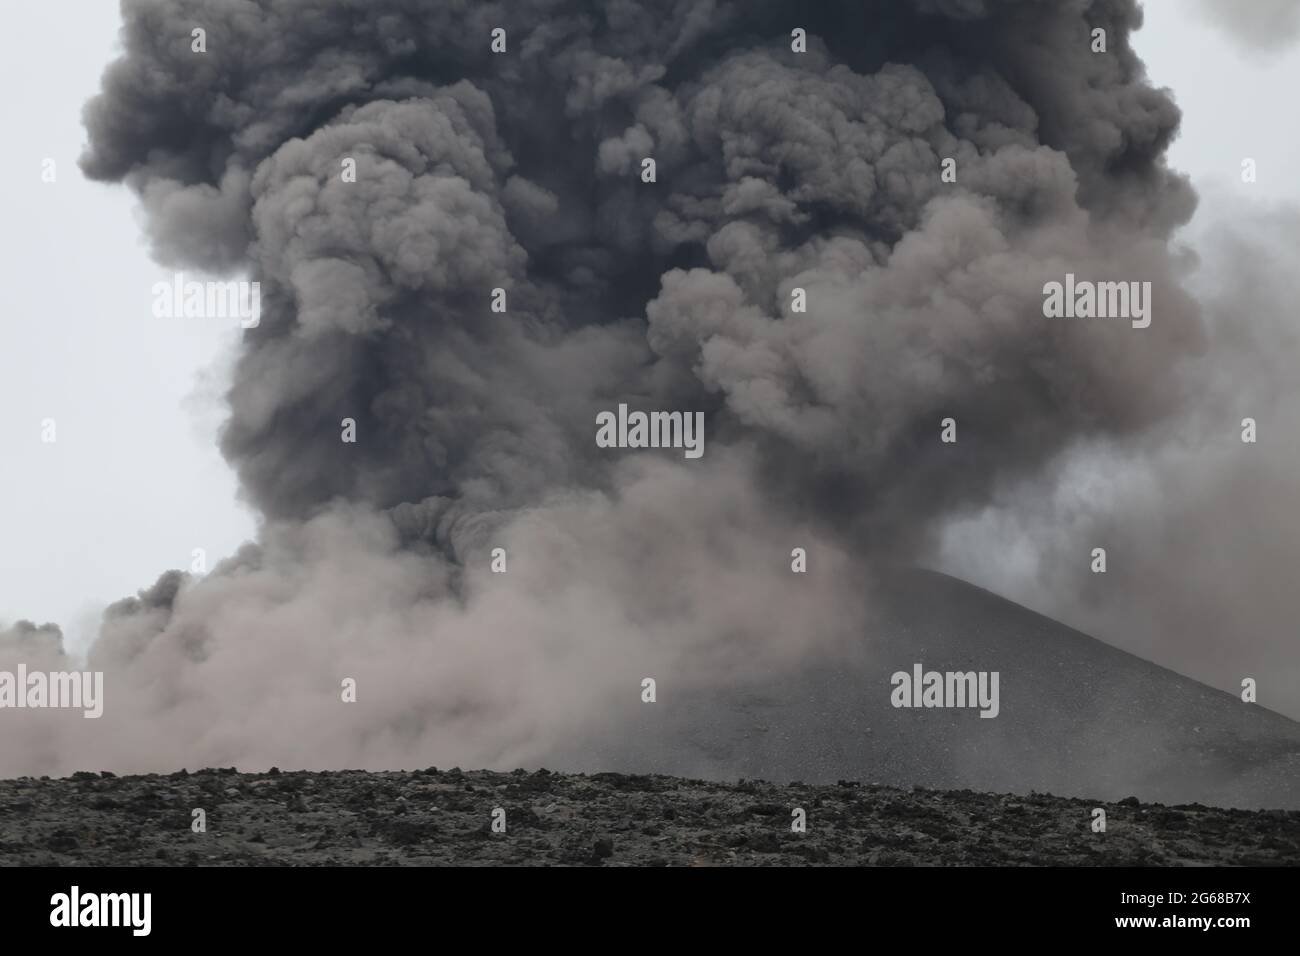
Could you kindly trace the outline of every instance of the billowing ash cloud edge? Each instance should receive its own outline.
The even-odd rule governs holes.
[[[1214,25],[1228,34],[1245,50],[1274,53],[1290,47],[1300,36],[1300,6],[1290,0],[1257,0],[1251,3],[1239,3],[1232,0],[1197,0],[1193,8]]]

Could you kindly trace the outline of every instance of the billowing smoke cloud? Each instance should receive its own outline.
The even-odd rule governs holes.
[[[1197,0],[1197,8],[1214,23],[1228,31],[1239,43],[1252,49],[1276,51],[1291,45],[1300,35],[1300,6],[1292,0],[1255,0],[1249,3],[1236,2],[1232,0]]]
[[[214,271],[246,270],[263,285],[262,325],[246,333],[221,443],[249,499],[267,518],[260,539],[200,581],[173,575],[109,611],[90,664],[109,672],[106,716],[54,748],[0,755],[0,772],[50,772],[94,762],[126,769],[187,764],[358,766],[537,763],[650,677],[700,686],[774,668],[861,635],[871,563],[928,561],[950,527],[1027,483],[1050,482],[1064,456],[1099,443],[1143,449],[1198,396],[1195,370],[1211,341],[1168,238],[1195,207],[1190,188],[1162,160],[1180,115],[1166,95],[1150,88],[1127,40],[1141,16],[1133,0],[919,0],[879,2],[438,2],[434,0],[125,0],[124,54],[87,110],[86,174],[138,190],[159,260]],[[706,413],[705,457],[597,448],[594,416],[618,405]],[[1041,288],[1070,272],[1082,279],[1151,281],[1156,319],[1143,331],[1122,320],[1045,320]],[[790,575],[791,548],[807,547],[819,574]],[[937,441],[946,416],[958,419],[958,444]],[[338,703],[344,677],[358,681],[358,704]],[[494,547],[507,551],[508,574],[488,571]],[[357,443],[339,441],[343,418],[356,420]],[[493,288],[506,289],[508,311],[491,311]],[[193,29],[206,30],[207,53],[191,52]],[[807,53],[792,51],[793,29],[807,30]],[[791,311],[793,289],[806,290],[807,313]],[[491,52],[493,29],[506,30],[507,52]],[[1094,28],[1106,30],[1107,53],[1092,52]],[[656,160],[656,182],[642,181],[643,159]],[[947,159],[956,159],[957,182],[940,180]]]

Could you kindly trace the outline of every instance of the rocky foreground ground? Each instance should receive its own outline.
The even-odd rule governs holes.
[[[410,772],[279,772],[252,774],[220,769],[131,777],[82,772],[70,778],[0,780],[0,863],[11,865],[696,865],[1294,865],[1300,862],[1300,813],[1143,804],[1131,799],[1110,804],[1038,794],[1023,796],[899,789],[844,783],[826,786],[745,781],[727,784],[658,776],[430,770]],[[1093,833],[1093,809],[1105,809],[1106,832]],[[806,813],[806,833],[791,832],[796,807]],[[492,831],[493,810],[505,809],[505,833]],[[193,832],[198,808],[205,812],[206,832]]]

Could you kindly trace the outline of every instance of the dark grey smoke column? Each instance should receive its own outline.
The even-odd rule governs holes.
[[[1160,239],[1191,212],[1192,196],[1161,160],[1179,117],[1169,99],[1147,86],[1126,37],[1139,18],[1133,2],[696,3],[504,3],[127,0],[126,54],[86,113],[92,143],[82,165],[94,178],[128,181],[143,193],[160,257],[215,268],[249,265],[264,285],[267,319],[246,338],[223,446],[254,502],[271,516],[304,517],[339,495],[387,508],[445,496],[460,513],[517,508],[560,486],[601,486],[609,479],[592,443],[593,411],[618,400],[708,409],[713,441],[758,440],[781,482],[811,511],[915,530],[953,501],[979,496],[996,475],[1034,465],[1081,432],[1130,429],[1158,413],[1170,390],[1162,374],[1198,337],[1197,320],[1169,282]],[[1131,336],[1049,327],[1036,312],[1041,275],[1125,262],[1157,283],[1161,320],[1136,349]],[[935,416],[957,409],[971,438],[960,473],[933,458]],[[365,436],[365,455],[324,437],[350,414]],[[810,317],[789,322],[789,289],[797,280],[810,289]],[[509,290],[508,315],[488,310],[493,287]],[[958,160],[958,184],[940,183],[941,158]],[[1091,52],[1091,28],[1106,29],[1109,53]],[[205,28],[209,52],[191,53],[190,31]],[[793,28],[809,31],[808,53],[791,52]],[[645,156],[658,162],[658,183],[639,180]],[[342,159],[358,161],[358,183],[341,181]],[[491,30],[507,30],[507,53],[491,52]]]

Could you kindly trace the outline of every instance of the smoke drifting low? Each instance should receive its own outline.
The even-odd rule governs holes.
[[[1080,442],[1040,475],[1009,485],[984,507],[972,509],[946,527],[942,551],[947,568],[1024,602],[1050,609],[1055,615],[1141,655],[1232,692],[1248,676],[1267,689],[1267,707],[1300,718],[1300,655],[1295,654],[1294,568],[1300,565],[1300,454],[1292,437],[1300,432],[1300,394],[1293,384],[1300,339],[1294,324],[1291,283],[1300,268],[1300,211],[1240,202],[1237,222],[1216,222],[1196,284],[1211,338],[1205,353],[1182,371],[1196,394],[1179,413],[1135,436]],[[1112,573],[1080,575],[1080,552],[1101,544],[1108,548]],[[1241,442],[1247,418],[1258,432],[1255,445]],[[993,566],[986,559],[991,552],[1008,558]]]
[[[1231,0],[1198,0],[1199,10],[1218,26],[1224,29],[1245,48],[1274,52],[1285,48],[1300,38],[1300,7],[1290,0],[1257,0],[1251,3],[1238,3]]]
[[[1142,474],[1159,475],[1202,401],[1216,339],[1182,283],[1189,265],[1171,250],[1170,235],[1195,209],[1189,185],[1163,162],[1180,115],[1166,93],[1151,89],[1127,39],[1141,18],[1133,0],[909,0],[905,2],[436,2],[432,0],[124,0],[126,51],[87,110],[86,174],[139,192],[157,258],[175,266],[246,272],[262,283],[262,325],[245,333],[221,446],[265,524],[258,541],[199,581],[175,573],[109,611],[89,665],[107,671],[105,717],[0,753],[0,773],[209,765],[371,767],[436,763],[507,767],[538,762],[653,675],[662,690],[734,681],[858,639],[870,621],[869,572],[874,563],[926,563],[958,551],[993,564],[1008,521],[1070,537],[1078,571],[1034,603],[1068,607],[1085,591],[1093,522],[1079,530],[1060,480],[1063,460],[1105,446]],[[705,457],[597,448],[595,414],[624,402],[636,408],[706,412]],[[1153,283],[1154,323],[1044,319],[1042,285],[1065,276]],[[1169,633],[1150,654],[1176,668],[1182,635]],[[1164,529],[1166,504],[1150,494],[1141,518]],[[808,549],[810,574],[790,574],[791,548]],[[957,419],[958,443],[939,443],[940,420]],[[340,680],[357,680],[358,704],[339,703]],[[356,419],[357,443],[339,441],[341,419]],[[508,573],[489,572],[495,547],[506,549]],[[507,290],[508,312],[490,310],[493,288]],[[1233,421],[1205,425],[1231,446]],[[807,290],[807,313],[791,312],[794,288]],[[206,30],[207,53],[191,52],[193,29]],[[956,159],[957,182],[940,180],[943,159]],[[792,51],[793,29],[807,30],[807,53]],[[1091,51],[1093,29],[1106,30],[1107,53]],[[493,29],[506,30],[506,53],[491,52]],[[656,159],[656,182],[641,180],[643,158]],[[1239,356],[1269,343],[1228,342]],[[1033,487],[1020,512],[1008,493]]]

